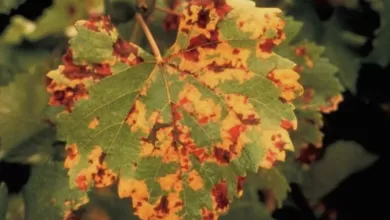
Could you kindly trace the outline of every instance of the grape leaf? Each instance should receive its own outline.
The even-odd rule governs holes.
[[[327,147],[324,157],[320,160],[311,166],[310,170],[305,175],[302,184],[302,190],[308,200],[312,203],[316,203],[324,196],[334,189],[343,180],[350,175],[364,169],[374,163],[379,158],[375,155],[373,155],[368,152],[360,145],[352,141],[338,141]]]
[[[284,42],[277,47],[275,51],[282,56],[291,60],[297,64],[295,70],[300,74],[299,83],[304,86],[304,91],[303,95],[294,100],[294,106],[299,109],[307,109],[320,110],[326,113],[336,110],[339,103],[342,100],[341,93],[344,89],[338,79],[335,75],[338,70],[335,66],[331,64],[327,58],[323,57],[325,51],[325,47],[317,45],[307,40],[300,40],[303,38],[302,34],[298,34],[302,27],[302,23],[294,20],[292,17],[288,16],[286,19],[286,26],[285,30],[287,38]]]
[[[271,191],[276,200],[277,206],[279,209],[284,201],[287,197],[287,193],[291,190],[287,181],[277,168],[272,168],[270,169],[262,169],[257,173],[248,173],[248,177],[242,179],[241,186],[243,183],[243,195],[238,199],[234,200],[228,213],[220,218],[223,220],[227,220],[232,219],[242,218],[250,220],[261,219],[273,219],[270,212],[265,205],[259,201],[258,190],[266,190]]]
[[[325,47],[317,45],[305,39],[306,34],[299,31],[303,24],[294,20],[292,17],[286,17],[287,23],[285,30],[287,38],[283,43],[276,48],[276,52],[298,64],[295,69],[300,75],[299,83],[304,86],[304,94],[293,101],[295,108],[294,112],[298,120],[298,128],[289,132],[290,136],[295,148],[295,152],[288,155],[285,163],[276,165],[286,176],[289,182],[301,183],[303,175],[308,167],[307,165],[312,163],[316,158],[313,152],[319,151],[318,148],[322,147],[323,135],[321,131],[323,124],[321,112],[328,113],[337,110],[339,103],[343,100],[341,93],[344,89],[335,74],[339,70],[328,61],[324,56]]]
[[[276,160],[283,160],[286,150],[293,150],[287,129],[296,127],[296,120],[290,100],[301,94],[302,88],[297,82],[298,76],[292,69],[295,64],[271,52],[273,47],[283,40],[283,20],[277,16],[281,10],[256,8],[252,1],[202,1],[192,1],[184,9],[176,42],[167,52],[161,61],[146,53],[134,44],[123,41],[106,18],[76,22],[78,35],[70,41],[70,49],[64,59],[65,64],[47,74],[52,80],[47,90],[52,94],[50,102],[53,106],[64,105],[68,111],[59,115],[58,131],[60,139],[67,142],[68,156],[65,164],[69,169],[71,185],[85,190],[92,184],[98,188],[112,184],[120,174],[118,194],[122,197],[132,197],[136,215],[142,219],[186,217],[196,219],[226,211],[236,192],[237,176],[244,176],[248,170],[256,172],[259,166],[270,168]],[[258,92],[260,86],[264,92]]]
[[[25,202],[25,220],[46,219],[71,219],[69,218],[65,218],[65,216],[69,217],[72,213],[72,210],[86,203],[87,199],[84,194],[84,193],[77,190],[72,190],[67,187],[67,173],[63,166],[62,162],[47,161],[47,163],[39,165],[33,166],[29,180],[23,190],[23,195]]]
[[[8,199],[7,220],[20,220],[24,219],[24,201],[23,197],[21,193],[17,193],[19,194],[10,194],[8,198]]]
[[[21,163],[35,164],[44,162],[48,160],[52,157],[55,152],[55,148],[52,146],[56,139],[56,133],[54,129],[50,128],[47,128],[42,130],[38,133],[30,138],[26,140],[18,146],[9,150],[3,159],[8,162]]]
[[[308,145],[313,145],[319,148],[322,146],[323,134],[320,130],[323,125],[322,116],[319,111],[311,110],[306,110],[296,109],[295,113],[298,119],[298,127],[295,131],[290,131],[290,136],[293,142],[295,148],[295,152],[299,154],[301,150],[308,147]]]
[[[8,85],[9,82],[13,81],[16,74],[20,74],[28,72],[37,67],[48,55],[46,51],[39,50],[31,51],[14,47],[4,46],[0,46],[0,54],[3,54],[0,58],[0,86]]]
[[[6,184],[4,182],[0,182],[0,220],[6,220],[7,211],[8,203],[8,192]]]
[[[259,180],[258,175],[253,173],[248,173],[247,180],[240,183],[244,185],[242,187],[243,194],[240,198],[233,201],[230,208],[228,213],[220,217],[221,220],[233,220],[237,219],[254,220],[259,220],[257,219],[266,220],[273,220],[270,213],[264,204],[260,202],[258,193],[259,189],[257,184]]]
[[[0,0],[0,14],[9,14],[9,13],[12,9],[16,9],[19,6],[25,2],[25,0]]]
[[[132,213],[130,199],[120,199],[117,195],[115,186],[92,190],[86,194],[77,190],[72,190],[68,188],[67,180],[68,178],[66,171],[63,166],[63,162],[48,161],[47,163],[39,165],[33,167],[31,176],[27,184],[23,190],[23,195],[26,205],[25,212],[26,220],[33,219],[84,219],[99,219],[134,220],[138,219]]]
[[[277,163],[275,167],[277,169],[281,172],[288,183],[294,183],[301,184],[303,180],[303,176],[308,171],[302,168],[304,167],[299,163],[297,161],[296,155],[292,153],[288,153],[286,156],[285,162],[283,163]]]
[[[22,74],[16,74],[14,81],[4,87],[0,87],[0,135],[1,139],[0,148],[0,159],[3,159],[8,153],[12,149],[18,146],[42,130],[47,128],[48,124],[44,120],[45,111],[49,97],[49,95],[44,92],[46,87],[44,71],[45,71],[46,67],[42,66],[26,66],[26,72]]]
[[[261,169],[258,174],[255,175],[252,180],[248,180],[248,183],[252,185],[257,185],[258,189],[263,190],[270,190],[273,194],[276,200],[277,204],[277,208],[281,208],[282,206],[283,201],[287,198],[288,192],[291,190],[288,182],[281,172],[276,168],[271,168],[273,169]]]
[[[306,151],[310,144],[318,148],[322,146],[322,141],[323,135],[320,130],[323,125],[321,112],[326,113],[337,110],[338,104],[343,100],[341,93],[344,89],[338,79],[335,75],[338,69],[330,63],[328,59],[323,57],[325,48],[317,45],[307,40],[302,40],[306,33],[299,33],[303,24],[294,20],[292,17],[286,17],[287,22],[285,30],[287,39],[275,49],[277,53],[295,62],[298,65],[294,68],[300,75],[299,83],[304,87],[304,94],[293,101],[295,108],[295,113],[298,119],[298,129],[290,131],[290,135],[294,145],[296,154],[299,157],[302,151]]]
[[[326,31],[322,43],[326,48],[325,55],[330,59],[331,63],[337,66],[339,70],[338,76],[345,87],[352,93],[356,93],[356,84],[358,76],[360,65],[360,56],[354,52],[347,46],[342,38],[343,29],[337,21],[336,16],[332,16],[324,25]],[[346,59],[349,62],[345,62]]]
[[[89,200],[88,204],[84,205],[84,207],[81,207],[78,211],[84,212],[82,217],[87,216],[91,219],[96,219],[99,217],[104,219],[105,216],[110,217],[106,219],[125,220],[138,220],[139,218],[133,214],[133,210],[131,208],[131,200],[127,198],[123,199],[119,198],[117,194],[117,185],[113,185],[108,187],[102,188],[96,188],[92,190],[92,191],[88,193]]]
[[[0,43],[13,44],[11,45],[19,44],[24,39],[32,41],[36,41],[51,35],[63,35],[66,33],[67,27],[71,25],[76,21],[80,19],[84,19],[90,16],[88,12],[96,10],[95,8],[99,8],[99,1],[102,5],[102,0],[94,0],[90,1],[84,0],[54,0],[52,5],[44,11],[41,17],[35,21],[31,21],[19,15],[12,16],[10,25],[4,30],[3,34],[0,38]],[[103,13],[104,8],[99,10]]]
[[[380,11],[381,17],[381,25],[379,29],[378,34],[376,38],[373,43],[373,49],[369,55],[365,60],[369,62],[372,62],[377,63],[383,67],[385,67],[390,61],[390,44],[389,40],[390,36],[390,13],[389,15],[390,7],[390,2],[388,1],[382,1],[382,6]]]

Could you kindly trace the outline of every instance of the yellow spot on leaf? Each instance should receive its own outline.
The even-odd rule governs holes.
[[[190,84],[186,84],[183,89],[179,94],[179,104],[189,113],[193,114],[197,118],[198,122],[202,124],[210,122],[216,122],[220,120],[221,114],[221,106],[217,103],[216,103],[211,99],[207,98],[202,100],[202,93],[194,86]]]
[[[100,118],[96,117],[89,123],[88,128],[93,129],[95,129],[99,124],[99,119]]]
[[[324,106],[320,108],[320,111],[324,113],[329,113],[337,110],[338,109],[338,105],[343,101],[343,96],[341,95],[337,95],[333,97],[328,101],[328,106]]]
[[[171,191],[174,186],[174,185],[178,183],[180,179],[179,173],[174,173],[176,174],[169,174],[165,176],[158,178],[158,182],[159,182],[162,189],[167,191]],[[181,185],[181,182],[180,183]]]
[[[294,71],[290,69],[275,69],[275,70],[269,73],[268,78],[270,78],[275,84],[281,88],[282,92],[281,97],[287,101],[290,101],[303,94],[303,87],[298,83],[299,75],[299,74]]]
[[[68,169],[72,168],[75,165],[80,161],[80,157],[77,146],[76,144],[66,145],[67,156],[64,163],[64,167]]]
[[[203,188],[204,186],[203,180],[199,174],[196,170],[192,170],[188,175],[189,175],[188,178],[189,186],[195,191],[196,191]]]

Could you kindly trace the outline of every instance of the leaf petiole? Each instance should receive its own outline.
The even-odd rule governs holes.
[[[141,27],[146,36],[151,47],[154,55],[158,63],[159,63],[162,61],[162,57],[159,49],[155,40],[146,23],[142,15],[138,12],[136,14],[136,19],[138,23]]]

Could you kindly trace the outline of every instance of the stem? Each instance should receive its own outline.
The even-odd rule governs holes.
[[[181,13],[175,11],[168,8],[164,8],[157,6],[154,8],[160,11],[164,12],[168,14],[171,14],[177,16],[181,16]]]
[[[147,38],[149,43],[151,47],[155,57],[158,63],[162,61],[162,57],[156,42],[153,37],[153,36],[148,27],[143,17],[140,13],[137,12],[135,16],[136,16],[137,23],[140,25]]]

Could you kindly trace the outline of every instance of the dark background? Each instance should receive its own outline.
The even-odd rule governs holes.
[[[379,108],[381,104],[390,103],[390,66],[383,68],[373,63],[362,63],[357,84],[357,96],[352,95],[348,92],[344,92],[344,101],[339,105],[339,110],[328,115],[324,115],[325,123],[323,130],[325,134],[324,147],[340,139],[356,141],[369,151],[380,156],[379,160],[365,170],[349,177],[332,192],[322,200],[326,204],[328,212],[336,211],[338,220],[381,219],[389,219],[387,201],[389,194],[387,189],[390,185],[389,176],[389,162],[390,112]],[[351,31],[365,36],[371,39],[358,52],[366,56],[372,49],[372,42],[374,30],[380,26],[380,16],[361,0],[359,11],[333,7],[325,0],[313,0],[318,16],[323,20],[327,20],[334,13],[342,13],[343,21]],[[4,180],[12,194],[18,192],[28,179],[30,170],[28,166],[0,162],[0,181]],[[283,208],[276,211],[273,216],[278,220],[315,219],[313,214],[300,190],[296,185],[292,185],[291,196],[301,210]],[[44,9],[52,4],[52,0],[28,0],[17,9],[12,11],[10,15],[0,15],[0,34],[8,24],[12,15],[19,14],[31,20],[37,19],[42,13]],[[22,46],[31,46],[31,42],[24,42]]]

